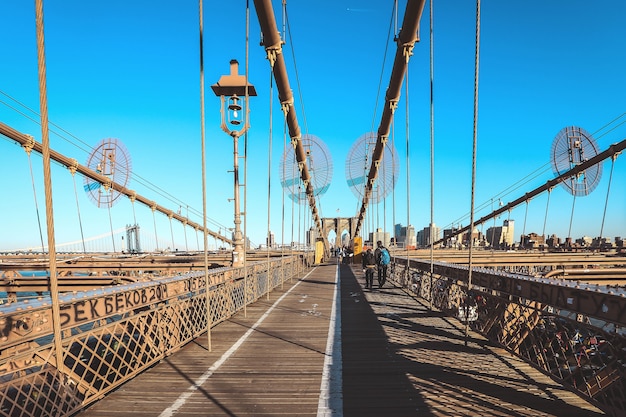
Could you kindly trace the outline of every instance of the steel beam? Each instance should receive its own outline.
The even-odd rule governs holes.
[[[114,182],[108,177],[77,163],[75,159],[69,158],[55,151],[50,150],[50,155],[51,159],[69,168],[75,168],[77,172],[100,183],[145,205],[150,208],[193,228],[201,231],[204,229],[202,225],[191,221],[187,218],[176,213],[142,196],[118,183]],[[42,153],[42,144],[36,141],[29,135],[24,134],[0,122],[0,133],[24,146],[32,147],[38,153]],[[206,229],[207,234],[228,244],[233,244],[232,240],[227,238],[216,232]]]
[[[397,47],[391,76],[385,98],[385,104],[377,134],[377,141],[374,150],[361,208],[357,216],[356,234],[358,237],[366,212],[374,184],[377,178],[380,164],[384,155],[384,147],[388,139],[394,112],[400,99],[403,80],[408,67],[408,64],[415,42],[419,41],[419,23],[425,4],[425,0],[408,0],[403,20],[402,27],[397,39]]]
[[[296,114],[293,95],[290,85],[282,52],[282,41],[276,23],[271,0],[254,0],[257,15],[263,36],[263,44],[275,78],[281,104],[284,113],[296,159],[300,170],[300,177],[305,187],[305,191],[313,219],[320,234],[322,233],[322,224],[316,203],[311,176],[306,161],[306,154],[301,139],[301,133]]]
[[[507,204],[487,215],[475,221],[474,225],[475,227],[505,212],[510,210],[523,203],[529,201],[536,196],[546,191],[550,190],[564,180],[575,176],[596,164],[600,163],[606,159],[620,154],[626,147],[626,139],[621,141],[610,146],[606,150],[584,162],[579,164],[570,170],[548,181],[541,186],[527,193],[523,196]],[[434,242],[433,245],[437,245],[450,238],[469,231],[470,226],[468,225],[441,239]]]

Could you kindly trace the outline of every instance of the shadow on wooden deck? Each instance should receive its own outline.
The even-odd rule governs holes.
[[[566,390],[543,374],[476,334],[471,333],[466,347],[461,323],[429,308],[388,283],[386,288],[364,292],[361,275],[357,278],[350,265],[341,265],[341,294],[344,416],[477,416],[599,416],[604,414],[574,394]]]

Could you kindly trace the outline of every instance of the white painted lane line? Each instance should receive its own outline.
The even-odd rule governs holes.
[[[329,328],[328,333],[323,373],[318,404],[318,408],[317,417],[343,417],[342,379],[342,360],[341,329],[341,294],[339,286],[340,284],[340,268],[338,263],[336,270],[334,295]]]
[[[257,321],[231,348],[227,351],[199,378],[195,381],[193,385],[189,386],[185,392],[181,394],[175,402],[161,413],[159,417],[172,417],[187,401],[208,379],[212,374],[216,372],[221,365],[231,356],[232,356],[245,341],[268,316],[279,303],[295,288],[313,272],[317,268],[314,268],[293,286],[274,303]]]

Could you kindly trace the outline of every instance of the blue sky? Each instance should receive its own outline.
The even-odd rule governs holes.
[[[126,146],[132,160],[133,176],[127,186],[163,206],[190,213],[191,220],[201,223],[201,185],[198,2],[128,1],[89,2],[68,0],[44,3],[49,120],[71,134],[51,135],[51,148],[85,164],[91,148],[105,138],[117,138]],[[618,0],[601,1],[591,7],[587,1],[482,2],[476,202],[476,218],[488,213],[492,202],[509,202],[551,179],[550,150],[556,134],[566,126],[580,126],[592,134],[602,150],[626,137],[625,2]],[[393,1],[324,1],[287,3],[290,33],[284,51],[301,130],[322,139],[333,157],[333,180],[327,192],[319,198],[322,217],[354,216],[360,206],[346,184],[345,165],[351,146],[362,134],[377,130],[395,47],[388,39]],[[434,3],[435,193],[435,222],[439,227],[469,223],[473,114],[475,2]],[[270,95],[270,68],[263,49],[254,6],[250,1],[249,77],[259,95],[251,100],[251,128],[248,135],[247,230],[253,243],[263,244],[268,227],[268,188],[270,193],[270,228],[280,242],[284,218],[286,243],[292,239],[292,226],[306,223],[302,208],[283,201],[279,170],[285,136],[275,87]],[[404,91],[396,116],[394,140],[401,166],[395,191],[372,211],[364,231],[377,227],[391,230],[393,221],[421,229],[430,222],[429,4],[422,18],[420,38],[410,62],[408,101]],[[208,87],[229,71],[229,60],[238,58],[242,73],[245,63],[245,1],[205,2],[204,17],[208,210],[212,228],[232,227],[232,140],[220,130],[219,101]],[[0,54],[4,57],[0,72],[0,121],[41,141],[41,128],[24,114],[36,118],[13,100],[39,111],[34,2],[0,2]],[[82,178],[77,178],[78,193],[68,170],[55,164],[52,169],[57,243],[80,240],[79,210],[85,236],[96,236],[138,221],[145,233],[153,234],[184,249],[183,227],[143,207],[122,199],[110,210],[95,208],[82,190]],[[40,218],[45,214],[41,156],[31,155],[33,177],[25,152],[8,139],[0,141],[2,187],[0,250],[39,246],[40,241],[33,192],[34,181]],[[572,237],[599,235],[612,165],[605,161],[603,178],[593,194],[575,199],[562,187],[542,196],[511,212],[518,236],[524,231],[541,233],[547,211],[546,233],[567,236],[573,207]],[[603,235],[626,237],[626,163],[622,154],[615,162]],[[507,193],[502,192],[539,169],[536,178]],[[407,194],[407,100],[410,108],[408,144],[410,187]],[[273,3],[279,28],[283,26],[280,0]],[[196,232],[187,231],[190,249],[196,248]],[[270,181],[268,177],[270,125],[272,134]],[[406,2],[400,1],[400,21]],[[609,128],[599,129],[619,117]]]

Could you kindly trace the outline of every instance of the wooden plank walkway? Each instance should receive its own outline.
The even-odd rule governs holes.
[[[79,414],[80,417],[159,416],[443,416],[599,416],[603,413],[502,349],[492,346],[478,335],[473,335],[465,347],[460,323],[432,311],[399,289],[390,287],[364,293],[362,272],[347,265],[340,266],[340,286],[335,285],[337,264],[318,266],[303,278],[248,307],[247,316],[241,313],[212,330],[212,352],[207,351],[207,338],[203,336]],[[333,333],[333,300],[338,299],[336,315],[338,327]],[[339,340],[328,344],[329,329]]]

